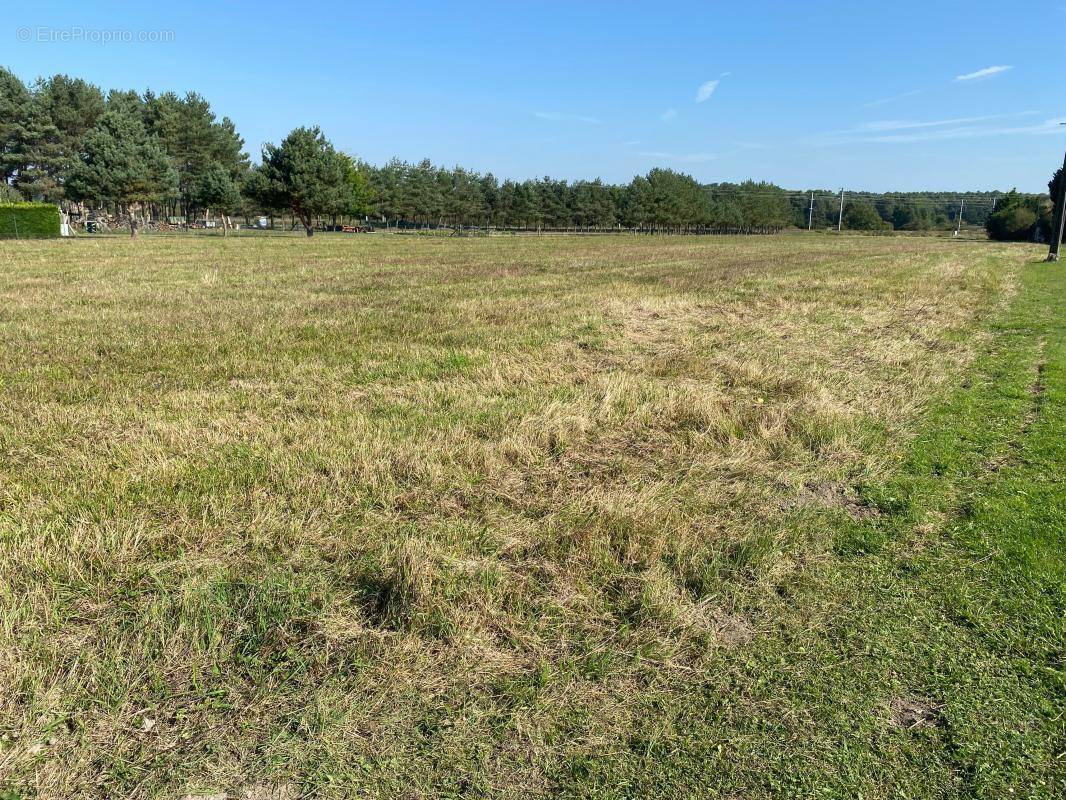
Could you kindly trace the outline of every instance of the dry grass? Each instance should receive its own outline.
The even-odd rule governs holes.
[[[1011,295],[1021,251],[981,244],[893,238],[418,239],[380,236],[359,238],[112,239],[0,244],[0,718],[0,783],[39,797],[167,796],[268,787],[282,795],[544,794],[563,763],[626,742],[649,695],[678,691],[772,622],[760,617],[758,598],[785,575],[825,556],[827,542],[786,520],[881,475],[900,455],[919,411],[956,379],[978,345],[974,326]]]

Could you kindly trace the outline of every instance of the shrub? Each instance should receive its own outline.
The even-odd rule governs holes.
[[[1037,211],[1027,205],[1015,205],[992,214],[985,223],[990,238],[1002,241],[1027,241],[1032,239],[1039,217]]]
[[[48,203],[0,203],[0,238],[19,238],[28,239],[51,238],[60,236],[61,217],[58,207]]]
[[[990,238],[1003,241],[1044,241],[1049,235],[1051,224],[1051,209],[1047,199],[1032,195],[1024,195],[1012,190],[1002,197],[996,212],[990,215],[986,221],[986,229]]]
[[[843,226],[851,230],[883,230],[891,226],[882,219],[874,206],[868,203],[857,202],[845,206],[843,217]]]

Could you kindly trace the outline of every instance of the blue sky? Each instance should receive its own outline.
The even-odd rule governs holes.
[[[34,2],[6,8],[0,38],[0,62],[27,80],[59,71],[108,87],[199,92],[234,120],[254,157],[264,141],[279,141],[293,126],[319,124],[337,147],[379,164],[394,156],[465,166],[505,177],[599,177],[618,182],[659,165],[684,170],[704,181],[764,179],[793,188],[845,186],[857,190],[1045,189],[1048,176],[1061,162],[1066,136],[1066,49],[1057,37],[1066,25],[1066,1],[802,2],[605,3],[449,2],[429,3],[180,3]]]

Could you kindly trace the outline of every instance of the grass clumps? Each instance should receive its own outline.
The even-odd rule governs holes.
[[[273,787],[302,796],[710,796],[871,795],[943,796],[960,786],[1023,787],[1025,769],[1054,778],[1036,741],[1051,729],[1035,707],[1053,696],[1014,670],[1009,651],[1040,665],[1056,646],[1048,599],[1026,589],[983,622],[954,541],[974,537],[974,562],[1011,541],[1015,528],[997,516],[998,544],[979,539],[993,489],[969,481],[957,441],[986,442],[986,429],[960,433],[961,420],[1025,420],[1034,409],[1025,387],[989,411],[983,394],[1012,384],[1014,367],[975,373],[997,347],[1015,353],[1019,373],[1031,377],[1027,331],[998,327],[1032,292],[1028,248],[910,238],[420,238],[106,238],[2,245],[8,267],[0,276],[0,693],[0,787],[21,797],[172,796]],[[1041,406],[996,473],[1008,480],[1054,408],[1057,347],[1048,325]],[[1000,741],[964,710],[1000,692],[1011,702],[995,719],[1019,736],[1009,764],[981,774]],[[1028,613],[1045,655],[1006,635]],[[940,422],[930,410],[958,395],[973,401]],[[947,675],[966,691],[950,696]]]

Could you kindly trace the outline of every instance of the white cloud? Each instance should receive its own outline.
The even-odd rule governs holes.
[[[1027,135],[1045,135],[1066,133],[1065,118],[1051,118],[1035,125],[1004,127],[981,127],[971,126],[919,132],[911,134],[901,134],[872,137],[866,140],[871,142],[898,143],[953,139]]]
[[[863,107],[874,107],[894,102],[898,100],[924,93],[925,89],[916,89],[892,96],[868,102],[863,104]]]
[[[708,80],[699,86],[695,98],[695,103],[702,103],[709,99],[714,93],[720,82],[720,80]]]
[[[553,121],[574,122],[580,122],[586,124],[592,124],[596,125],[603,124],[599,118],[590,116],[567,114],[555,112],[543,112],[537,111],[532,112],[534,116],[540,119]]]
[[[1007,65],[997,65],[988,67],[969,73],[958,75],[953,81],[960,82],[984,79],[1003,73],[1014,67]]]
[[[963,82],[979,80],[992,77],[1014,68],[1008,65],[999,65],[985,68],[977,71],[956,76],[952,82]],[[880,106],[925,93],[927,88],[919,88],[894,95],[866,102],[861,105],[867,108]]]
[[[1022,112],[1017,114],[955,119],[916,123],[900,122],[871,123],[846,131],[830,132],[812,142],[816,144],[829,145],[853,143],[908,143],[973,138],[1066,134],[1066,117],[1059,117],[1028,125],[981,125],[973,123],[1031,115],[1036,112]]]
[[[666,123],[670,123],[677,119],[678,113],[675,108],[670,108],[664,112],[660,117],[661,120]]]
[[[968,124],[1002,118],[1006,115],[987,115],[981,116],[917,122],[918,121],[899,121],[891,120],[863,123],[857,126],[858,130],[874,132],[879,131],[893,131],[908,130],[955,125]]]
[[[724,72],[720,74],[718,79],[708,80],[703,83],[698,87],[694,100],[695,103],[702,103],[709,99],[714,94],[722,79],[731,75],[731,72]]]

